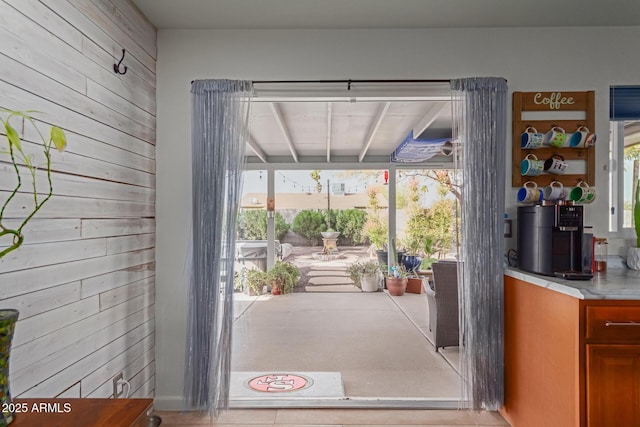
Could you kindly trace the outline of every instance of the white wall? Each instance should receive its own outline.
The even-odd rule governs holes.
[[[635,54],[640,33],[640,27],[621,28],[410,30],[288,30],[254,31],[160,30],[158,36],[158,136],[157,159],[158,176],[157,217],[158,236],[157,247],[157,306],[162,314],[157,320],[157,404],[166,407],[178,407],[182,389],[186,308],[186,282],[184,278],[184,260],[188,242],[190,209],[190,80],[202,78],[265,79],[439,79],[479,76],[499,76],[507,78],[510,91],[578,91],[595,90],[598,140],[596,167],[597,201],[587,209],[586,224],[593,224],[597,235],[607,235],[607,176],[603,169],[607,159],[608,105],[608,89],[610,84],[640,84],[640,59]],[[509,177],[507,187],[508,213],[515,218],[515,189],[511,189]],[[611,240],[611,253],[626,253],[626,242]],[[506,176],[510,177],[511,167],[506,164]]]
[[[53,154],[53,177],[54,195],[25,229],[25,245],[0,260],[0,307],[20,309],[12,350],[10,383],[14,397],[109,397],[112,392],[112,377],[120,371],[131,384],[134,397],[152,396],[154,391],[155,185],[155,96],[156,30],[128,0],[0,0],[0,108],[40,110],[43,122],[61,126],[68,136],[67,152]],[[0,199],[3,203],[14,180],[5,154],[0,159]],[[126,75],[116,75],[113,70],[114,56],[120,57],[122,47],[128,51],[124,64],[130,67]],[[8,217],[19,218],[29,194],[20,194],[20,203],[7,210]],[[31,152],[37,139],[32,131],[26,133],[24,146]],[[0,150],[7,150],[3,135]],[[29,181],[23,191],[29,191]]]

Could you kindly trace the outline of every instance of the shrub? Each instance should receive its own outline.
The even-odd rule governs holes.
[[[324,215],[320,212],[313,210],[303,210],[298,213],[294,219],[292,226],[293,231],[306,239],[310,246],[317,246],[321,236],[321,232],[326,230],[326,223]]]
[[[335,220],[335,229],[341,233],[341,236],[350,241],[350,245],[358,245],[363,243],[364,239],[362,232],[367,216],[366,212],[358,209],[349,209],[345,210],[336,211]],[[332,212],[332,219],[334,216]]]
[[[241,213],[239,224],[240,232],[241,237],[248,240],[267,240],[267,214],[265,210],[260,210],[252,209],[250,210],[246,210]],[[275,231],[276,239],[283,240],[290,227],[286,222],[283,216],[279,212],[275,212]]]

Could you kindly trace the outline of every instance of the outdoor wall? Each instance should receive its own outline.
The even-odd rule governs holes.
[[[190,83],[192,79],[211,78],[292,80],[311,79],[442,79],[479,76],[499,76],[507,79],[510,91],[576,91],[595,90],[598,139],[596,166],[597,199],[587,210],[586,224],[594,224],[596,235],[606,236],[608,220],[607,136],[608,130],[608,89],[611,84],[640,84],[640,59],[636,54],[640,27],[603,28],[538,28],[394,30],[161,30],[158,35],[158,128],[157,261],[158,265],[157,306],[162,316],[157,319],[157,406],[179,408],[181,403],[186,309],[186,281],[184,275],[184,262],[189,240],[190,192]],[[511,166],[507,163],[505,167],[507,182],[506,196],[510,217],[515,217],[515,190],[510,187]],[[610,253],[625,253],[629,242],[609,236]],[[512,157],[508,147],[507,160]]]
[[[155,102],[156,30],[129,0],[0,0],[0,108],[38,110],[43,121],[61,126],[68,135],[67,152],[52,154],[54,195],[25,230],[25,245],[0,260],[0,307],[21,310],[13,342],[10,379],[12,395],[22,397],[109,397],[112,392],[112,377],[120,371],[131,384],[132,397],[154,396],[155,183]],[[0,200],[4,201],[15,180],[5,154],[0,159]],[[30,199],[24,192],[6,215],[18,218]],[[119,60],[122,48],[128,49],[124,64],[129,67],[126,75],[114,74],[113,64]],[[35,132],[29,130],[25,135],[27,151],[34,151]],[[8,149],[3,135],[0,150]]]

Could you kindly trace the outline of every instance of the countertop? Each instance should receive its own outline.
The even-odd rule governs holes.
[[[600,299],[621,300],[640,300],[640,271],[632,270],[625,268],[610,268],[606,272],[598,273],[594,273],[594,277],[590,280],[581,281],[575,280],[567,280],[559,278],[545,276],[524,271],[510,267],[506,267],[504,275],[543,287],[580,299],[586,299],[596,300]]]

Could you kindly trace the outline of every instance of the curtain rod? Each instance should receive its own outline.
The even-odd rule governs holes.
[[[321,84],[330,83],[343,83],[347,84],[347,89],[350,90],[352,83],[450,83],[451,79],[392,79],[388,80],[384,79],[378,79],[370,80],[366,79],[362,80],[358,79],[340,79],[336,80],[255,80],[251,83],[258,84],[294,84],[298,83],[302,84],[307,83],[317,83]],[[190,81],[193,85],[194,80]]]

